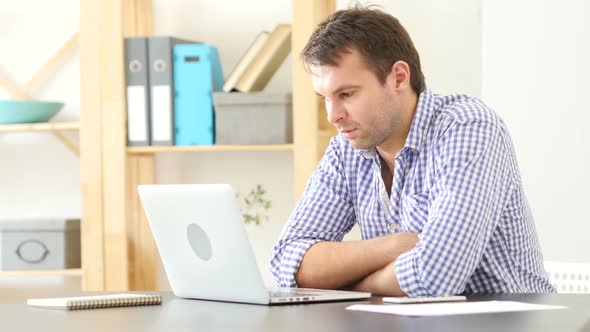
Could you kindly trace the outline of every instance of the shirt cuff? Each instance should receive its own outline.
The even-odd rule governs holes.
[[[282,249],[278,273],[278,283],[279,287],[298,287],[295,277],[304,256],[308,249],[315,244],[323,240],[318,239],[305,239],[291,242]]]
[[[394,264],[397,278],[401,289],[410,297],[427,296],[431,295],[422,285],[422,281],[420,278],[418,267],[416,261],[415,250],[412,250],[400,255],[396,260]]]

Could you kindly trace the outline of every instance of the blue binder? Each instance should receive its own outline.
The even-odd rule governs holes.
[[[214,145],[215,133],[215,122],[213,104],[213,92],[221,91],[224,81],[218,53],[215,47],[205,44],[178,44],[173,47],[174,61],[174,86],[175,90],[174,103],[175,135],[175,145]]]

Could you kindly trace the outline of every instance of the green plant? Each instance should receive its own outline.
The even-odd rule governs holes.
[[[241,208],[242,217],[245,224],[250,224],[252,223],[258,225],[265,221],[269,220],[268,212],[271,207],[271,201],[266,198],[265,196],[267,192],[261,184],[257,184],[255,188],[250,191],[246,196],[241,199],[239,194],[237,195],[240,202]]]

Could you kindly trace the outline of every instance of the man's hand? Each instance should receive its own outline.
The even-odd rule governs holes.
[[[332,289],[341,289],[352,284],[363,283],[364,287],[384,283],[392,271],[395,277],[395,271],[392,265],[389,271],[388,267],[401,254],[414,248],[418,240],[418,233],[397,233],[368,240],[340,242],[320,242],[310,247],[303,258],[296,276],[298,287]],[[365,281],[368,276],[372,277]],[[397,278],[394,279],[397,284]]]

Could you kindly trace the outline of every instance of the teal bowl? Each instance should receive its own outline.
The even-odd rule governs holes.
[[[43,122],[47,122],[63,108],[64,103],[60,102],[28,101],[0,100],[0,124],[38,123]]]

